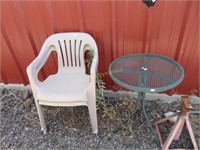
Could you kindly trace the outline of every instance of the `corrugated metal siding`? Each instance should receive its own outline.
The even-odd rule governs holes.
[[[153,8],[149,9],[143,4],[141,0],[135,1],[84,1],[78,0],[76,1],[9,1],[1,1],[1,44],[1,82],[6,83],[21,83],[28,84],[26,72],[26,68],[31,61],[37,56],[44,41],[50,34],[61,32],[80,31],[90,33],[95,39],[99,49],[99,55],[100,59],[99,66],[99,72],[104,73],[108,71],[109,64],[115,59],[120,56],[131,53],[145,53],[145,52],[161,54],[176,60],[182,65],[185,71],[185,80],[175,89],[171,93],[177,92],[187,94],[192,90],[199,90],[199,38],[199,1],[175,1],[159,0]],[[49,74],[56,71],[56,63],[55,56],[52,56],[40,74],[40,78],[44,78]],[[114,85],[108,75],[103,78],[110,90]]]

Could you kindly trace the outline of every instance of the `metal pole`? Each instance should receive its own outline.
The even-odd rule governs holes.
[[[147,122],[147,124],[150,129],[151,133],[152,133],[155,140],[158,146],[160,146],[160,143],[156,133],[148,117],[146,113],[145,106],[145,92],[140,92],[140,96],[141,100],[143,113]]]

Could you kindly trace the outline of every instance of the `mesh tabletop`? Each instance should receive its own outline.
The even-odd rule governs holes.
[[[171,59],[161,55],[153,54],[132,54],[130,55],[126,55],[119,58],[112,62],[109,68],[109,73],[113,81],[120,85],[121,86],[130,90],[132,90],[140,92],[160,92],[168,90],[173,88],[180,84],[184,77],[184,72],[182,67],[175,61]]]

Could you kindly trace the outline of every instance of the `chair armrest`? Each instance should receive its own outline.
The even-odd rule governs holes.
[[[38,72],[36,70],[38,62],[35,60],[37,59],[33,60],[33,62],[28,66],[26,70],[27,72],[28,77],[30,82],[30,84],[32,84],[36,85],[40,82],[37,77]]]
[[[29,80],[31,85],[31,87],[36,87],[36,89],[41,82],[38,79],[38,73],[44,65],[48,58],[50,54],[54,49],[55,51],[55,48],[51,47],[47,48],[44,44],[39,54],[31,63],[27,68],[26,70],[28,75]]]
[[[90,81],[91,87],[92,85],[95,89],[96,81],[96,75],[98,63],[98,57],[94,57],[92,61],[92,64],[90,69],[91,83]]]

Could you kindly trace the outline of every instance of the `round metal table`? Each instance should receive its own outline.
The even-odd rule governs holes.
[[[123,87],[130,90],[138,92],[138,96],[137,105],[135,110],[131,116],[133,116],[138,109],[139,111],[142,105],[142,107],[143,113],[151,130],[151,131],[154,135],[154,137],[156,136],[155,132],[147,116],[145,109],[145,93],[160,92],[166,91],[175,87],[181,83],[184,77],[184,71],[180,64],[179,64],[175,61],[167,57],[161,55],[144,53],[145,54],[131,54],[123,56],[115,60],[110,64],[109,68],[109,72],[110,76],[114,82]]]

